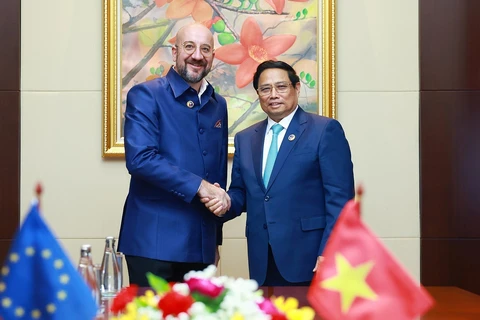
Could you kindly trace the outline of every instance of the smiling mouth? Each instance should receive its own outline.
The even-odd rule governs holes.
[[[273,102],[268,104],[270,105],[268,106],[274,107],[278,107],[282,105],[282,103],[278,102]]]
[[[194,64],[190,64],[192,63],[188,64],[194,69],[196,69],[196,70],[204,68],[204,65]]]

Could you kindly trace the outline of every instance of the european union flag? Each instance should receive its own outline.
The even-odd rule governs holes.
[[[0,287],[0,315],[4,320],[17,319],[48,319],[91,320],[96,316],[97,306],[86,283],[73,265],[40,215],[37,204],[33,204],[23,224],[16,234],[5,263],[1,270]]]

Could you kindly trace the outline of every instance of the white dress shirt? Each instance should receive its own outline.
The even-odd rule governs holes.
[[[265,135],[263,151],[262,170],[262,178],[264,173],[266,163],[272,139],[273,134],[271,128],[276,122],[269,117],[268,116],[268,121]],[[282,142],[284,138],[289,125],[292,119],[298,108],[298,104],[294,111],[284,118],[278,123],[284,128],[278,135],[278,143],[277,141],[278,150],[280,149]]]

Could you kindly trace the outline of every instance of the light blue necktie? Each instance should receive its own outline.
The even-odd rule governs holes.
[[[263,179],[265,187],[267,187],[274,165],[277,156],[278,150],[278,135],[284,128],[280,124],[276,124],[271,127],[272,133],[272,139],[268,154],[267,159],[265,166],[264,174]]]

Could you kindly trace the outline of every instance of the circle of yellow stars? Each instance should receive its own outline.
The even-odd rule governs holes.
[[[21,257],[18,253],[13,252],[8,255],[8,261],[13,264],[14,264],[20,261]],[[8,297],[4,297],[0,303],[3,308],[10,308],[15,303]],[[69,274],[62,273],[59,277],[59,282],[64,285],[68,284],[70,280]],[[25,249],[24,253],[26,257],[32,257],[36,254],[35,248],[30,246]],[[53,303],[49,303],[45,308],[46,312],[53,315],[57,309],[56,305]],[[55,259],[52,264],[57,271],[64,267],[64,262],[60,259]],[[25,309],[19,306],[14,309],[14,315],[20,318],[25,315]],[[51,250],[45,249],[40,252],[41,257],[46,260],[51,258],[52,254]],[[38,309],[33,309],[30,314],[33,319],[40,319],[42,316],[42,312]],[[59,301],[64,301],[67,297],[67,292],[64,290],[59,290],[56,296]],[[10,271],[9,266],[3,266],[0,272],[3,277],[9,276]],[[0,282],[0,294],[6,291],[7,287],[4,282]]]

